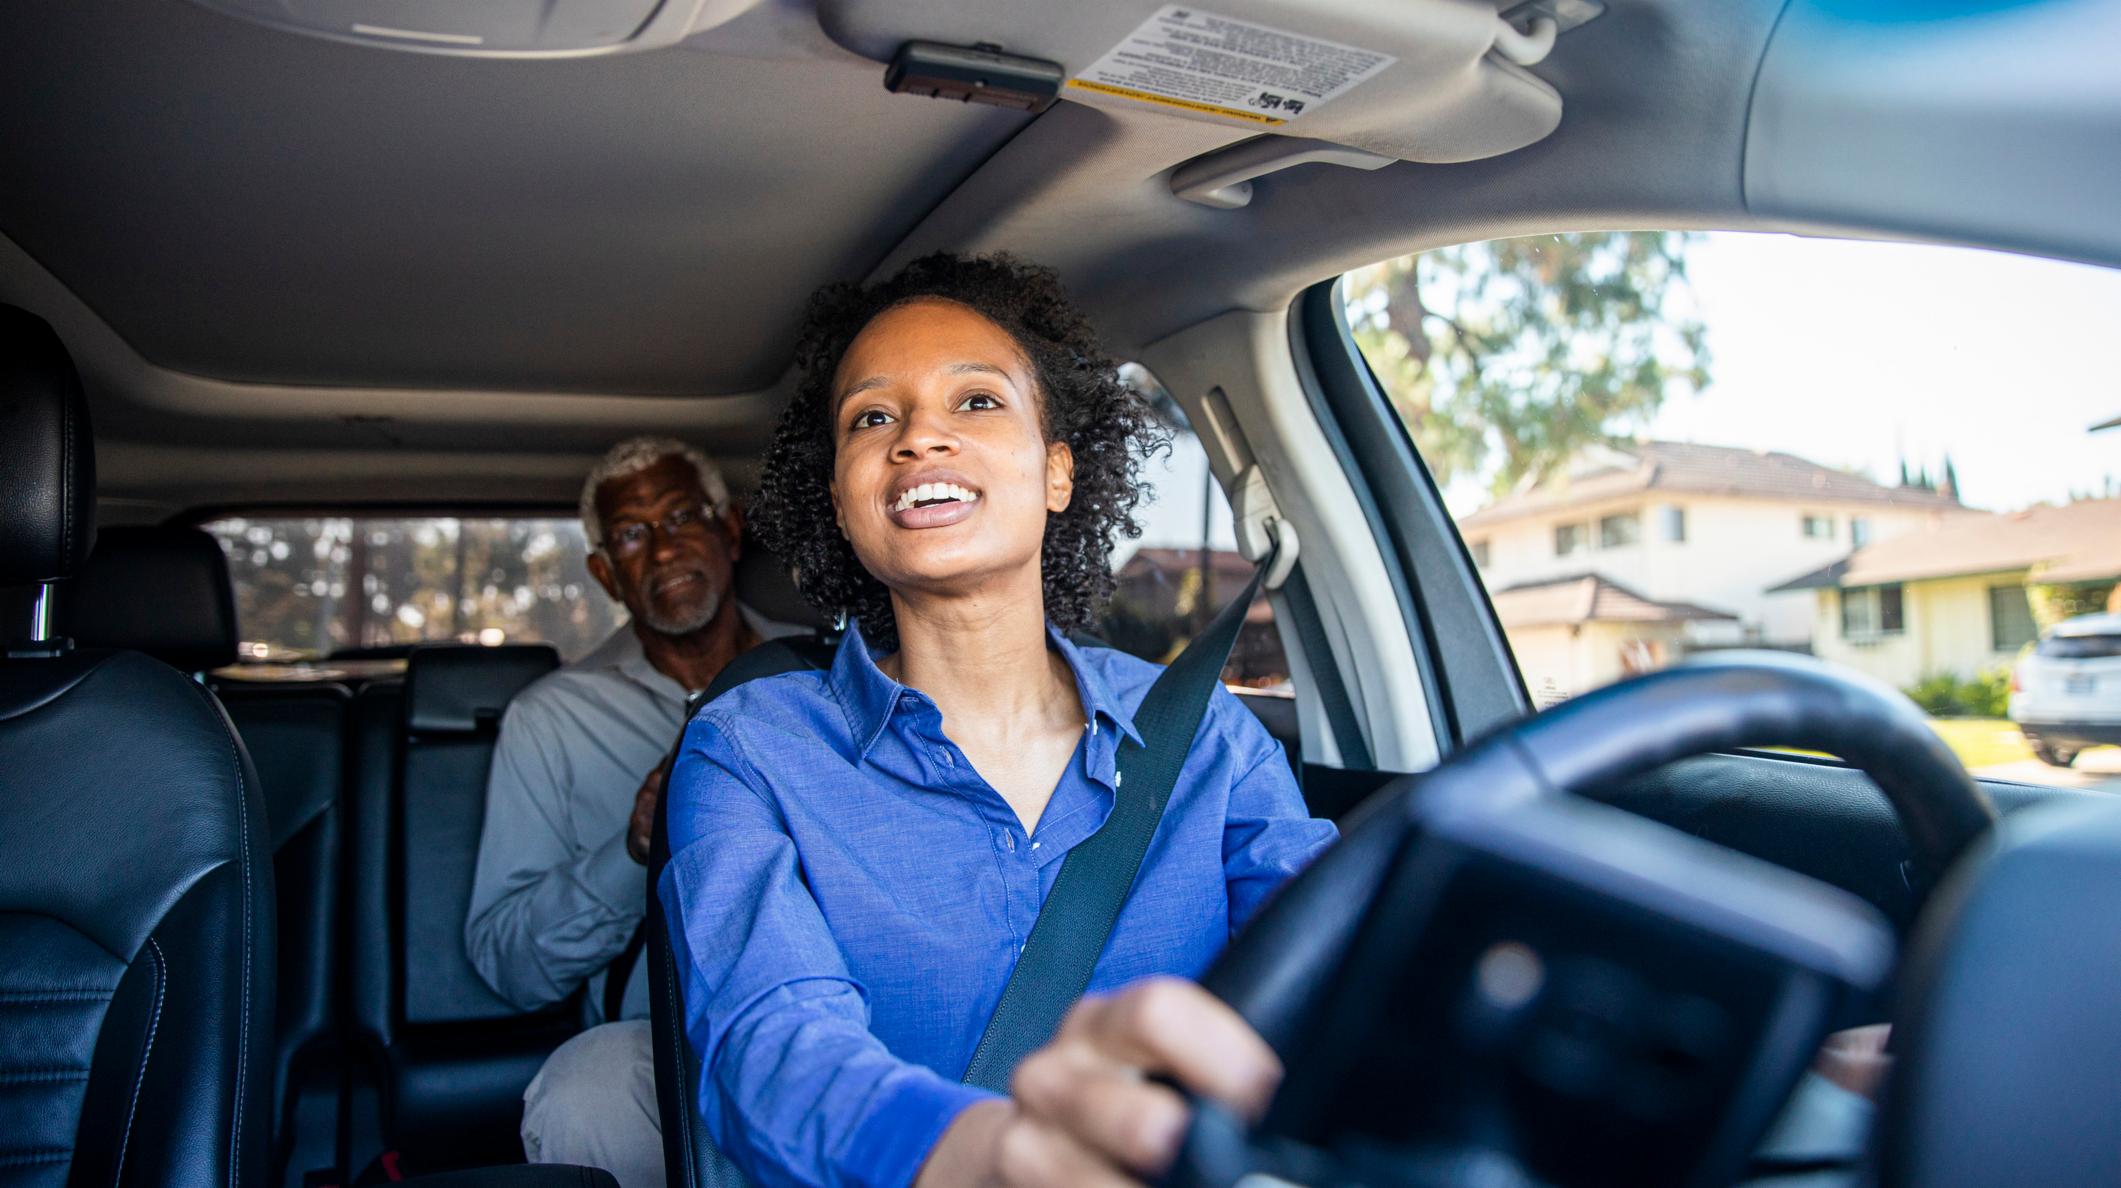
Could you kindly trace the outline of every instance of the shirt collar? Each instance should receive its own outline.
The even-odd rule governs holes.
[[[888,723],[907,688],[879,670],[856,622],[850,622],[836,653],[826,684],[844,712],[858,755],[865,758]],[[1064,659],[1074,677],[1086,719],[1141,743],[1131,715],[1108,687],[1099,671],[1066,636],[1051,624],[1047,625],[1049,644]]]
[[[1102,719],[1104,723],[1142,746],[1142,741],[1131,714],[1109,688],[1100,671],[1063,632],[1049,622],[1047,626],[1049,642],[1067,663],[1076,680],[1079,695],[1088,721],[1095,723]]]
[[[628,623],[619,627],[612,637],[584,659],[583,666],[614,669],[621,675],[659,697],[682,704],[689,694],[679,682],[656,669],[648,659],[632,624]]]

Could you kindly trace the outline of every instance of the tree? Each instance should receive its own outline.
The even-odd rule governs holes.
[[[1396,259],[1350,274],[1346,301],[1357,340],[1441,484],[1472,477],[1498,493],[1547,472],[1587,445],[1621,440],[1646,427],[1669,395],[1699,391],[1709,379],[1705,326],[1693,316],[1684,255],[1692,237],[1678,232],[1562,234],[1468,244]]]

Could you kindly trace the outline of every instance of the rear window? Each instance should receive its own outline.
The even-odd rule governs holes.
[[[558,516],[258,516],[221,518],[201,525],[219,541],[230,561],[243,661],[285,663],[389,652],[425,642],[550,643],[568,660],[586,653],[627,619],[623,607],[593,588],[585,567],[587,544],[578,519]]]
[[[2036,646],[2036,655],[2057,659],[2097,659],[2121,657],[2121,635],[2092,635],[2064,636],[2056,635],[2042,641]]]

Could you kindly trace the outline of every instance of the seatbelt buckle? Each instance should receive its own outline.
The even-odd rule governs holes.
[[[1248,560],[1265,566],[1264,587],[1269,590],[1279,589],[1292,571],[1299,554],[1299,541],[1295,527],[1282,517],[1260,466],[1253,462],[1238,475],[1231,501],[1233,524],[1240,553]]]

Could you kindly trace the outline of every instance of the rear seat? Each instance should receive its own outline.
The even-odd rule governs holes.
[[[484,810],[485,786],[501,713],[518,690],[558,666],[557,652],[545,644],[489,647],[446,645],[414,649],[403,683],[378,683],[363,689],[353,704],[355,781],[350,794],[352,1020],[376,1055],[383,1147],[397,1151],[407,1170],[428,1171],[520,1160],[521,1093],[551,1050],[580,1028],[583,1013],[574,999],[535,1013],[522,1013],[490,992],[468,961],[462,939]]]
[[[276,1181],[291,1158],[297,1169],[329,1164],[336,1124],[338,1026],[343,969],[339,939],[345,718],[350,692],[337,684],[257,684],[224,681],[213,686],[257,770],[271,833],[277,916],[277,989],[274,1117]],[[238,640],[228,572],[220,547],[206,533],[184,527],[113,527],[102,530],[93,554],[62,605],[62,630],[84,646],[136,649],[192,674],[233,662]]]
[[[279,925],[275,1183],[297,1183],[303,1171],[351,1160],[349,1174],[394,1151],[384,1170],[422,1171],[518,1161],[521,1094],[550,1051],[581,1027],[585,1014],[575,998],[532,1014],[519,1012],[489,991],[465,956],[462,935],[484,811],[485,785],[501,713],[518,691],[558,665],[556,651],[545,645],[486,647],[445,645],[415,648],[403,680],[371,681],[354,694],[341,684],[220,681],[213,685],[254,759],[273,832]],[[238,636],[225,558],[210,535],[184,527],[109,527],[69,599],[62,628],[86,645],[138,649],[193,674],[232,663]],[[777,562],[749,542],[735,576],[738,596],[773,619],[816,624]],[[341,1126],[340,1098],[345,1087],[350,1125]]]

